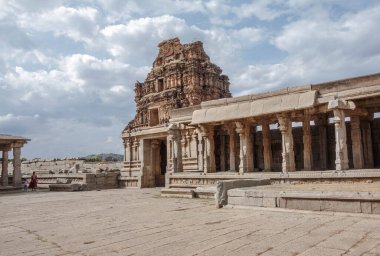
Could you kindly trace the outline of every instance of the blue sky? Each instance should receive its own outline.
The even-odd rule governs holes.
[[[223,69],[230,78],[232,92],[234,96],[278,89],[282,87],[315,83],[380,72],[380,35],[378,27],[380,23],[380,1],[288,0],[224,1],[151,0],[109,1],[93,0],[74,1],[54,0],[0,0],[0,133],[22,135],[32,139],[23,149],[23,155],[28,158],[40,157],[45,158],[79,156],[105,152],[122,153],[121,131],[135,114],[133,87],[135,80],[144,80],[158,52],[157,46],[160,41],[178,36],[183,44],[200,39],[212,61]]]

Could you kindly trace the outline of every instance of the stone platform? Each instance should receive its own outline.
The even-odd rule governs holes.
[[[202,256],[225,255],[244,256],[248,255],[273,256],[277,255],[286,256],[309,256],[316,255],[331,256],[348,255],[377,256],[380,252],[380,215],[375,215],[322,212],[306,212],[276,208],[234,209],[226,208],[216,209],[212,200],[197,200],[181,198],[163,198],[159,196],[160,189],[113,189],[98,191],[94,190],[77,193],[43,192],[14,193],[0,196],[0,256],[35,255],[44,256],[61,255],[72,256],[123,255],[188,256],[195,255]]]
[[[233,206],[244,206],[267,207],[305,210],[360,213],[375,214],[380,214],[380,183],[350,182],[352,183],[330,183],[308,184],[280,184],[243,188],[232,189],[228,191],[228,205]]]
[[[300,171],[284,173],[280,172],[252,172],[241,174],[234,172],[220,172],[203,174],[205,173],[192,172],[170,173],[167,177],[168,183],[163,192],[168,196],[172,195],[176,197],[181,195],[174,192],[182,189],[185,190],[198,190],[203,187],[209,188],[214,187],[213,191],[216,191],[216,187],[218,183],[227,181],[238,180],[269,180],[270,184],[281,184],[285,183],[292,184],[299,184],[303,183],[307,184],[332,183],[373,182],[380,182],[380,169],[362,169],[358,170],[334,171],[333,170],[319,171]]]

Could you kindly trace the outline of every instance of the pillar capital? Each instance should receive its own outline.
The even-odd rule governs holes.
[[[348,110],[352,110],[356,108],[355,103],[352,101],[348,101],[340,99],[335,99],[328,102],[328,109],[330,110],[339,109],[343,110],[344,109]]]
[[[292,125],[291,124],[289,116],[285,114],[281,114],[277,116],[278,119],[280,132],[283,133],[287,132],[288,129],[292,127],[288,127],[290,122],[290,126]]]

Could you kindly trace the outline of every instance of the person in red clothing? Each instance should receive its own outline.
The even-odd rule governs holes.
[[[37,176],[35,172],[34,171],[31,177],[31,180],[29,184],[29,188],[33,190],[31,191],[36,191],[37,187],[37,180],[38,182]]]

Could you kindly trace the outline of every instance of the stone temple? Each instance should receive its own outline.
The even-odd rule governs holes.
[[[359,172],[380,166],[380,120],[376,118],[380,108],[380,74],[375,74],[323,83],[284,88],[275,91],[236,97],[231,97],[228,78],[217,65],[213,64],[199,41],[188,44],[181,44],[178,37],[159,43],[159,52],[144,82],[135,82],[136,117],[123,129],[122,136],[125,148],[125,159],[119,182],[123,187],[149,187],[164,186],[168,188],[183,187],[194,187],[214,184],[219,180],[252,178],[257,176],[274,177],[281,175],[298,175],[311,176],[318,171],[330,170],[341,171],[355,168]]]

